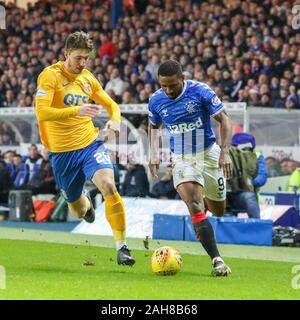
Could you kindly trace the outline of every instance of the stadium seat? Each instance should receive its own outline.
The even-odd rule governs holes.
[[[244,219],[233,217],[223,217],[219,218],[215,217],[208,217],[216,235],[216,239],[217,243],[235,244],[268,246],[272,246],[272,220],[264,220],[254,219],[248,218]],[[185,216],[185,221],[184,240],[189,241],[198,241],[195,235],[191,220],[189,216]]]
[[[9,214],[9,210],[8,203],[0,203],[0,221],[7,219],[7,218]]]
[[[11,178],[13,179],[15,177],[16,171],[15,166],[11,163],[7,163],[6,167],[9,173]]]
[[[156,239],[177,240],[180,241],[184,240],[184,216],[177,215],[163,214],[154,214],[153,219],[153,234],[151,238]]]
[[[239,213],[246,213],[248,212],[244,209],[234,208],[230,208],[227,212],[226,210],[226,214],[229,215],[237,216]]]
[[[20,187],[24,185],[28,182],[29,176],[29,170],[28,165],[27,165],[24,163],[23,162],[20,166],[19,170],[14,181],[15,188],[16,187]]]

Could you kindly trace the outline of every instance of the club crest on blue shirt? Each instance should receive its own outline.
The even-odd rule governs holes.
[[[169,99],[162,89],[157,90],[150,98],[149,103],[149,118],[152,124],[157,125],[163,123],[168,135],[171,152],[178,154],[182,153],[182,144],[178,141],[182,138],[187,139],[192,136],[192,143],[188,143],[189,149],[184,151],[184,154],[201,152],[209,148],[216,140],[215,134],[212,128],[210,117],[218,113],[223,108],[223,104],[212,89],[206,84],[190,80],[187,80],[180,96],[175,99]]]
[[[162,111],[162,115],[165,117],[169,116],[168,115],[168,110],[167,109],[163,109]]]
[[[196,102],[192,101],[188,102],[185,106],[188,113],[191,114],[196,112]]]
[[[213,106],[216,106],[220,104],[221,102],[221,100],[216,96],[212,98],[211,102]]]

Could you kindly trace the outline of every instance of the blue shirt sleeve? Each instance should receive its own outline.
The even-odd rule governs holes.
[[[268,171],[266,162],[264,157],[261,153],[258,158],[258,166],[257,175],[252,181],[253,186],[256,187],[260,187],[264,185],[266,183],[268,175]]]
[[[148,106],[149,115],[148,113],[149,118],[149,122],[154,125],[157,126],[161,124],[162,122],[160,115],[156,112],[153,101],[154,100],[150,98]]]
[[[201,88],[201,95],[209,112],[210,116],[214,116],[216,114],[222,109],[224,108],[224,105],[223,104],[216,94],[209,86],[205,84]]]

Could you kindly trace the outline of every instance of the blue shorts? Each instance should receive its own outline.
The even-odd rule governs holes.
[[[49,159],[51,163],[56,182],[66,201],[71,202],[78,200],[82,193],[83,187],[86,180],[92,180],[94,173],[100,169],[109,168],[113,170],[113,166],[110,159],[107,149],[102,145],[102,141],[95,141],[85,148],[68,152],[49,152]]]

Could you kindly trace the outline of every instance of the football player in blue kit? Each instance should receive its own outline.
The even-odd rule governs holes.
[[[232,125],[224,106],[213,90],[205,83],[189,80],[184,80],[181,66],[177,61],[169,60],[161,64],[158,70],[158,77],[161,88],[150,97],[149,104],[149,134],[151,149],[151,157],[149,166],[152,177],[156,179],[159,166],[158,151],[158,144],[153,134],[153,130],[158,129],[163,125],[167,131],[172,158],[174,185],[181,198],[187,205],[197,237],[212,260],[213,267],[212,276],[227,276],[232,272],[221,257],[217,247],[213,229],[205,214],[204,195],[209,211],[216,216],[222,216],[225,210],[226,190],[226,179],[231,178],[232,170],[232,165],[229,153],[229,149],[232,132]],[[220,123],[221,146],[217,145],[215,134],[211,126],[211,116]]]

